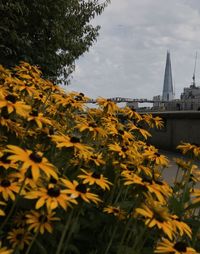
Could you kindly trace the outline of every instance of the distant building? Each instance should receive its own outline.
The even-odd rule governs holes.
[[[164,81],[163,87],[162,100],[165,101],[172,101],[174,98],[173,88],[172,73],[171,64],[170,53],[171,52],[167,51],[166,64],[165,68]]]
[[[192,78],[193,80],[190,86],[184,88],[183,93],[181,93],[180,99],[174,99],[174,95],[172,77],[171,62],[170,55],[169,51],[167,51],[167,55],[166,62],[164,78],[163,91],[162,96],[158,95],[153,97],[153,101],[154,101],[153,105],[152,110],[161,110],[161,111],[165,110],[169,111],[186,110],[200,110],[200,87],[196,86],[195,77],[195,70]],[[196,59],[195,61],[195,69],[196,67]]]

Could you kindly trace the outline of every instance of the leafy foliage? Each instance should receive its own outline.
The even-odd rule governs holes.
[[[46,1],[34,0],[2,0],[0,3],[1,23],[0,30],[0,46],[1,64],[7,67],[15,66],[21,61],[26,61],[41,67],[44,75],[49,77],[54,80],[60,76],[63,81],[67,82],[66,78],[74,69],[75,60],[85,52],[86,52],[96,39],[98,34],[99,26],[94,27],[90,22],[96,15],[100,15],[109,1],[107,0],[103,3],[99,3],[99,0],[86,1],[84,0],[50,0]]]

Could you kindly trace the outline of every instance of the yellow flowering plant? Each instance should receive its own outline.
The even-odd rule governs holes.
[[[200,249],[199,239],[200,231],[200,192],[198,185],[200,178],[198,166],[194,164],[194,158],[199,159],[200,146],[185,143],[177,147],[185,154],[192,154],[192,158],[184,160],[176,159],[178,170],[174,182],[171,186],[163,179],[162,170],[168,166],[168,159],[153,146],[147,143],[150,136],[149,128],[162,128],[162,120],[158,117],[154,118],[151,114],[141,115],[129,107],[119,108],[113,101],[102,98],[97,99],[97,108],[88,107],[88,98],[82,93],[73,92],[68,93],[52,82],[43,78],[38,67],[23,62],[9,71],[0,65],[0,223],[0,236],[1,240],[0,253],[27,254],[39,253],[44,254],[69,254],[82,253],[87,254],[172,253],[198,253]]]

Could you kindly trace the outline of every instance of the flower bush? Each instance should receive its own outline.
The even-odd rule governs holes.
[[[87,106],[88,97],[81,93],[67,93],[56,85],[42,78],[42,74],[38,68],[22,61],[20,65],[10,70],[0,67],[0,237],[0,253],[5,254],[13,253],[70,254],[109,254],[194,253],[200,251],[199,241],[200,237],[200,190],[198,186],[200,175],[198,167],[193,160],[200,157],[200,146],[185,143],[178,147],[183,153],[191,156],[184,160],[176,159],[178,170],[172,187],[162,178],[162,173],[168,164],[167,158],[159,153],[157,149],[148,143],[149,128],[162,128],[162,120],[149,114],[140,115],[128,107],[120,108],[112,101],[101,98],[97,99],[98,107],[92,108]]]

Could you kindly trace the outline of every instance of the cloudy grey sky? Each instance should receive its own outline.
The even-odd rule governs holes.
[[[166,57],[166,50],[170,50],[171,56],[173,79],[175,83],[176,98],[178,98],[184,87],[189,86],[191,82],[194,66],[194,61],[196,50],[199,54],[199,59],[197,60],[196,77],[198,85],[200,78],[200,0],[111,0],[111,4],[106,9],[103,14],[95,19],[94,23],[101,26],[100,34],[95,44],[91,47],[89,52],[85,53],[76,63],[76,67],[71,84],[66,90],[82,92],[88,96],[94,98],[101,96],[107,98],[116,96],[134,98],[151,98],[155,95],[161,94],[162,90]]]

